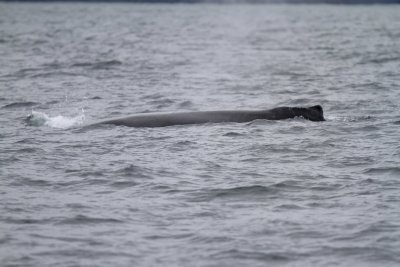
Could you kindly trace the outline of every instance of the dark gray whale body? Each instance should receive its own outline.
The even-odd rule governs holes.
[[[95,124],[109,124],[133,127],[161,127],[177,125],[210,123],[233,122],[241,123],[244,122],[248,122],[259,119],[272,120],[280,120],[301,117],[313,121],[324,121],[323,110],[319,104],[308,108],[296,107],[280,107],[268,110],[259,110],[255,111],[249,110],[241,110],[213,111],[193,112],[171,113],[153,113],[137,115],[121,118],[103,121]]]

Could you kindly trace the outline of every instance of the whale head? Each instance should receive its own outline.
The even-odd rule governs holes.
[[[325,121],[322,107],[319,105],[315,105],[307,108],[306,107],[302,115],[305,119],[307,119],[311,121]]]

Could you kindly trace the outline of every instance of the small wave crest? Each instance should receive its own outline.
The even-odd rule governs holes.
[[[374,118],[374,117],[367,115],[365,116],[325,116],[325,119],[328,121],[345,122],[357,122],[362,121],[373,120]]]
[[[33,126],[48,126],[54,128],[61,128],[63,129],[82,124],[85,117],[84,112],[82,109],[82,114],[78,115],[79,116],[69,117],[60,115],[52,117],[43,112],[32,111],[32,112],[25,120],[28,125]]]
[[[206,189],[200,192],[193,194],[191,201],[196,202],[208,201],[216,199],[239,199],[244,196],[247,199],[252,198],[253,200],[257,198],[274,198],[280,193],[284,191],[290,190],[292,188],[296,188],[298,191],[301,187],[297,185],[293,184],[289,181],[285,181],[281,182],[267,186],[260,185],[256,185],[242,186],[230,188]]]
[[[394,166],[386,166],[388,167],[383,167],[369,168],[364,171],[364,173],[368,174],[372,174],[376,175],[380,174],[384,174],[399,175],[400,173],[400,167]]]

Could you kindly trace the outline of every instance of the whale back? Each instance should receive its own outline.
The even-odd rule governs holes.
[[[228,122],[249,122],[257,119],[276,120],[291,119],[289,118],[301,117],[313,121],[324,121],[323,110],[320,105],[308,107],[307,108],[299,107],[280,107],[269,110],[262,110],[256,111],[246,110],[208,111],[173,113],[163,113],[159,114],[155,113],[141,114],[127,117],[108,120],[97,123],[95,124],[107,124],[120,125],[132,127],[161,127],[177,125],[211,123]]]

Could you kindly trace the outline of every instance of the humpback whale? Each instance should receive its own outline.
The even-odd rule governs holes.
[[[161,127],[177,125],[195,124],[233,122],[242,123],[260,119],[271,120],[281,120],[299,117],[312,121],[324,121],[323,108],[319,105],[308,107],[279,107],[267,110],[233,110],[211,111],[179,112],[181,113],[148,113],[102,121],[94,124],[110,124],[119,126],[138,127]]]

